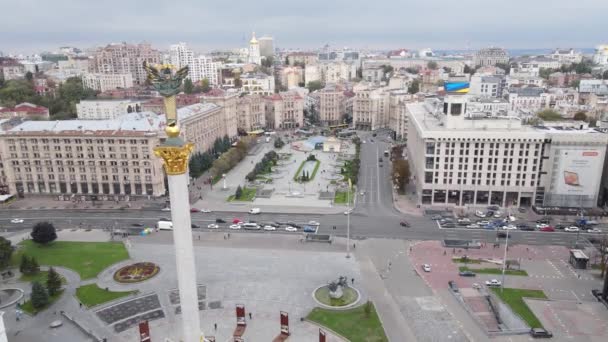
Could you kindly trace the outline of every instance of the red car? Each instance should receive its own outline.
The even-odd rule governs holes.
[[[545,226],[545,227],[540,228],[540,231],[549,232],[555,232],[555,229],[553,227],[549,226]]]
[[[191,208],[190,211],[191,213],[195,213],[200,211],[199,210],[195,208]]]
[[[236,218],[235,217],[232,221],[233,224],[238,224],[244,222],[240,219]]]

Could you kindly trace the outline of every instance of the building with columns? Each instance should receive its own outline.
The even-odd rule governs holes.
[[[237,114],[237,104],[239,97],[239,92],[234,92],[226,91],[216,88],[202,95],[201,102],[214,104],[221,107],[222,117],[222,130],[223,134],[219,137],[226,135],[232,140],[236,139],[238,133],[237,129],[238,125]]]
[[[283,92],[269,96],[265,98],[266,122],[267,129],[290,129],[302,127],[304,122],[304,100],[295,90],[290,92]]]
[[[237,125],[238,129],[247,132],[263,129],[266,127],[265,112],[265,102],[263,97],[259,95],[247,95],[238,99],[237,104]]]
[[[323,125],[336,125],[342,123],[343,117],[345,113],[345,101],[346,97],[344,94],[345,89],[341,85],[333,84],[329,84],[324,88],[315,93],[319,100],[318,108],[319,119]]]
[[[418,203],[422,205],[459,206],[523,206],[594,207],[603,202],[602,178],[608,135],[590,128],[575,128],[524,126],[518,118],[507,116],[489,116],[485,113],[472,113],[467,111],[468,95],[448,95],[445,99],[433,98],[424,102],[407,104],[406,108],[409,119],[408,140],[407,146],[411,172],[417,189]]]

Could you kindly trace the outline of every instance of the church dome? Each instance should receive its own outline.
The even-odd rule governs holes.
[[[250,39],[250,44],[258,44],[258,41],[255,36],[255,32],[253,32],[252,37],[251,41]]]

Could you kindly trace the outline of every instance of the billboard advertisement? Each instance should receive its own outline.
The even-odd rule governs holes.
[[[595,196],[599,188],[599,182],[601,178],[603,160],[601,151],[598,149],[589,149],[579,150],[565,149],[559,151],[559,165],[554,186],[554,193],[562,195],[576,195]]]

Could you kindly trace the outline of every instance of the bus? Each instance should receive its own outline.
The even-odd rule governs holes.
[[[341,129],[348,128],[349,126],[349,124],[340,124],[336,125],[331,125],[328,127],[330,130]]]

